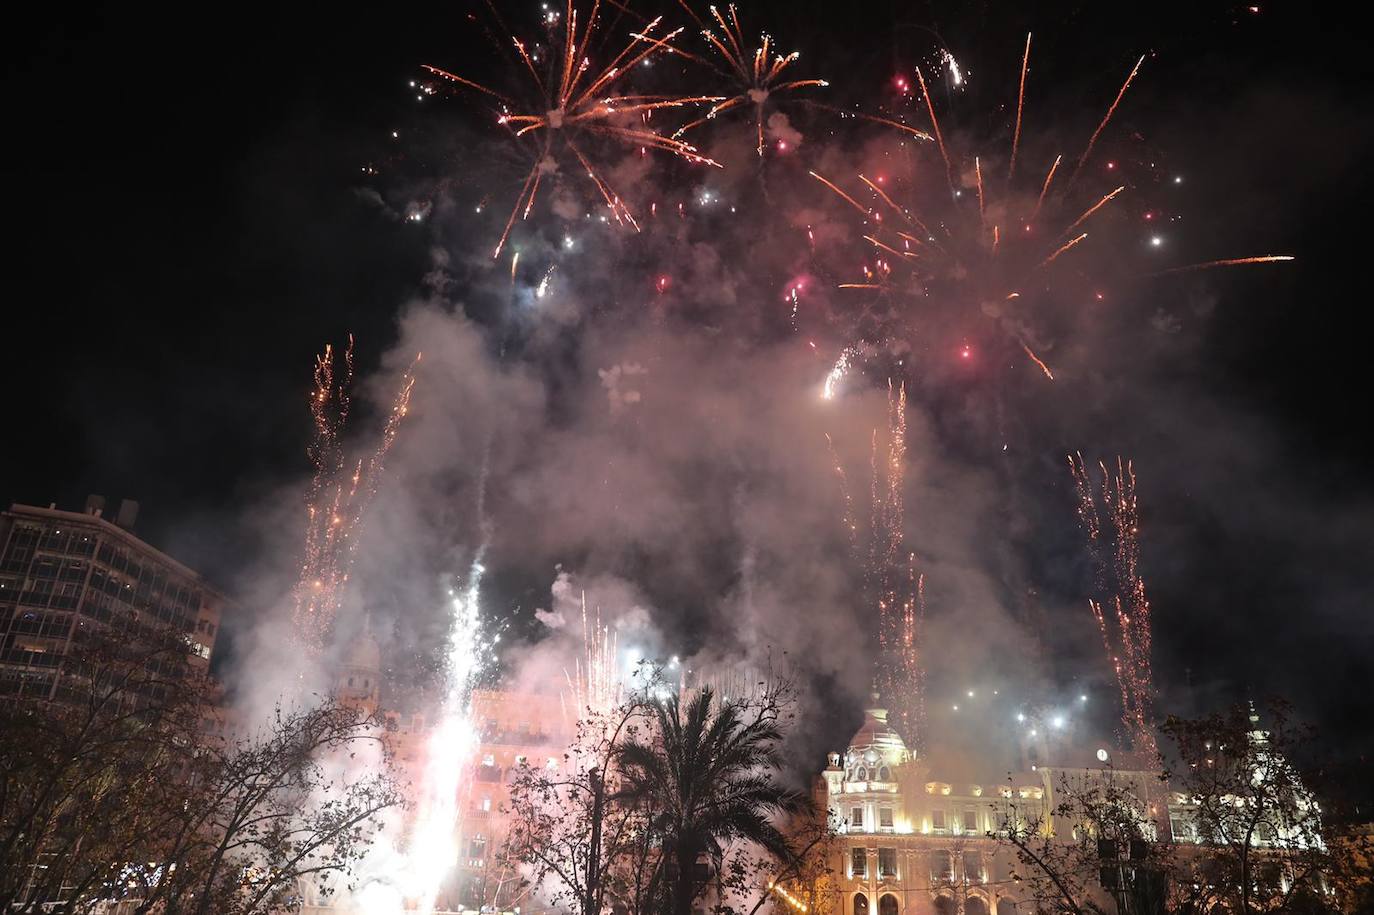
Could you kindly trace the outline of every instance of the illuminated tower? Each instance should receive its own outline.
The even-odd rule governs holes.
[[[336,685],[336,693],[340,702],[355,708],[367,715],[375,715],[378,710],[382,675],[380,646],[371,633],[370,626],[365,625],[362,633],[349,647],[349,652],[340,667]]]

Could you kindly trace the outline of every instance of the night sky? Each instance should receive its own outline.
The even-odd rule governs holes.
[[[379,164],[381,193],[443,179],[445,170],[497,171],[495,129],[458,103],[417,103],[407,84],[427,62],[499,77],[478,23],[491,21],[483,6],[459,2],[349,11],[227,7],[197,22],[138,6],[50,7],[6,28],[3,167],[9,214],[3,344],[4,444],[0,451],[0,499],[78,509],[88,491],[142,502],[140,534],[238,591],[270,544],[257,514],[305,476],[311,360],[325,342],[357,336],[360,374],[369,374],[402,334],[401,307],[423,293],[435,238],[367,203],[362,166]],[[1367,235],[1361,228],[1371,203],[1370,54],[1352,24],[1300,4],[1148,4],[1109,14],[1110,4],[775,4],[746,5],[750,32],[763,23],[840,86],[836,101],[864,103],[929,53],[935,33],[959,54],[981,103],[1011,86],[1026,30],[1036,33],[1039,116],[1095,119],[1136,55],[1150,53],[1119,126],[1142,134],[1186,175],[1191,260],[1282,251],[1299,257],[1292,265],[1171,280],[1159,294],[1198,304],[1188,343],[1157,363],[1122,365],[1136,389],[1127,400],[1096,397],[1093,380],[1054,394],[1060,430],[1094,429],[1102,455],[1129,449],[1141,470],[1145,573],[1156,609],[1156,671],[1173,706],[1195,711],[1250,695],[1286,694],[1321,729],[1344,764],[1358,767],[1371,749],[1370,659],[1374,649],[1374,484],[1364,443],[1368,412]],[[1032,578],[1051,593],[1082,570],[1072,516],[1046,520],[1043,500],[1028,510],[1034,530],[1017,536]],[[528,610],[553,573],[520,583],[522,571],[558,557],[552,549],[527,565],[514,558],[496,599]],[[484,326],[499,327],[481,294],[454,293]],[[499,224],[450,228],[485,250]],[[514,23],[528,23],[534,6],[498,4]],[[1059,441],[1040,441],[1044,461],[1066,450]],[[513,196],[509,175],[492,199]]]

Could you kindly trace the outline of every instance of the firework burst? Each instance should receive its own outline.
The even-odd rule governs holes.
[[[297,638],[311,651],[318,654],[327,639],[348,584],[364,514],[376,494],[386,456],[407,413],[415,378],[415,364],[405,373],[378,442],[368,457],[350,461],[343,440],[350,410],[353,375],[353,340],[351,336],[340,361],[331,344],[316,359],[310,407],[315,432],[308,452],[315,470],[307,493],[307,520],[303,561],[294,593],[293,623]]]
[[[1139,568],[1139,527],[1134,471],[1131,463],[1118,458],[1114,472],[1101,462],[1097,480],[1080,454],[1068,456],[1069,469],[1077,488],[1079,517],[1096,567],[1097,583],[1101,598],[1088,601],[1118,683],[1122,708],[1122,726],[1134,749],[1152,753],[1157,749],[1152,727],[1155,692],[1151,662],[1151,610]]]
[[[682,29],[655,36],[662,18],[655,18],[630,36],[630,42],[604,65],[593,65],[589,54],[599,26],[600,0],[594,0],[586,16],[569,0],[564,13],[545,16],[549,31],[548,61],[541,65],[541,52],[513,35],[507,36],[515,50],[523,78],[521,91],[506,93],[438,67],[425,65],[424,69],[455,91],[472,90],[498,105],[497,123],[508,129],[514,139],[528,143],[534,158],[492,256],[498,258],[517,219],[529,218],[542,183],[564,165],[583,171],[617,222],[640,229],[627,203],[594,165],[590,153],[592,142],[610,141],[644,151],[657,150],[698,163],[716,165],[683,140],[661,134],[649,127],[649,117],[657,110],[718,101],[717,97],[626,94],[623,88],[628,73],[657,54],[676,53],[670,42]]]
[[[778,53],[771,36],[766,33],[761,34],[759,43],[750,53],[734,4],[730,4],[723,15],[715,5],[709,6],[709,14],[714,26],[701,17],[685,0],[678,1],[700,28],[702,35],[716,57],[724,63],[724,68],[710,60],[681,52],[692,59],[705,64],[732,83],[732,94],[718,99],[706,115],[683,126],[673,136],[678,137],[725,112],[751,105],[754,109],[757,139],[756,152],[762,158],[765,146],[766,107],[770,101],[775,104],[779,95],[809,88],[824,88],[830,84],[824,79],[792,79],[789,72],[800,56],[799,52]]]
[[[849,245],[813,254],[820,274],[835,277],[835,285],[867,301],[858,326],[848,330],[849,338],[878,345],[946,332],[955,335],[961,346],[945,345],[945,352],[962,352],[962,343],[982,327],[992,326],[1009,361],[1022,361],[1051,381],[1056,377],[1045,348],[1054,335],[1047,322],[1053,302],[1092,301],[1103,280],[1089,272],[1134,250],[1146,251],[1137,234],[1122,236],[1134,223],[1116,211],[1154,176],[1125,176],[1114,161],[1100,170],[1089,167],[1145,58],[1135,61],[1065,180],[1062,153],[1037,168],[1022,139],[1032,41],[1027,35],[1017,82],[1010,95],[1015,101],[1007,154],[999,146],[970,151],[946,130],[922,69],[917,66],[914,86],[899,80],[904,108],[894,123],[908,130],[907,119],[924,120],[929,142],[915,142],[904,134],[879,167],[849,176],[810,174],[838,201],[860,218]],[[1218,260],[1141,275],[1292,260],[1286,254]],[[1130,204],[1148,220],[1155,214],[1135,201]],[[853,311],[845,311],[836,320],[851,322]],[[995,171],[991,163],[1003,160],[1007,166]]]

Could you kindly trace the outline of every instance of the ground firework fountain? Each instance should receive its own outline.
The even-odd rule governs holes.
[[[420,912],[432,912],[439,893],[458,856],[461,829],[459,801],[479,736],[471,714],[471,691],[487,668],[491,646],[484,633],[480,608],[480,584],[484,570],[480,557],[472,563],[465,590],[451,592],[451,618],[444,662],[444,689],[438,724],[428,739],[416,822],[410,841],[410,883],[407,894],[417,901]]]

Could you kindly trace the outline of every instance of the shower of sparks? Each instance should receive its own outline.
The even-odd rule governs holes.
[[[411,896],[419,901],[419,912],[433,912],[440,889],[457,862],[462,841],[460,803],[464,782],[480,740],[470,705],[473,690],[488,669],[494,640],[485,637],[480,606],[480,583],[485,570],[482,564],[485,545],[479,549],[467,576],[467,587],[461,592],[451,592],[449,631],[444,654],[444,688],[438,724],[429,736],[415,824],[410,839]]]
[[[955,87],[962,86],[963,78],[960,68],[957,61],[949,50],[942,50],[941,59],[948,69],[950,74],[950,79]]]
[[[293,622],[295,635],[307,650],[318,654],[328,638],[348,584],[364,516],[376,493],[386,457],[406,416],[415,379],[415,363],[405,373],[380,436],[370,455],[351,462],[343,442],[349,414],[353,376],[353,340],[351,336],[340,363],[331,344],[316,359],[310,407],[315,432],[308,452],[315,469],[307,494],[307,520],[303,560],[293,596]]]
[[[1139,566],[1139,526],[1134,473],[1131,463],[1118,458],[1114,472],[1099,462],[1100,480],[1096,480],[1081,454],[1068,456],[1069,469],[1077,487],[1079,516],[1096,569],[1101,598],[1088,601],[1119,686],[1124,734],[1135,750],[1153,754],[1157,748],[1153,728],[1155,691],[1151,662],[1151,612]]]
[[[492,526],[486,512],[489,448],[479,471],[475,511],[480,538],[462,589],[449,590],[449,623],[441,671],[443,688],[437,725],[429,736],[417,803],[417,813],[409,840],[408,896],[417,901],[419,913],[432,913],[440,890],[456,865],[463,842],[461,811],[480,737],[472,713],[472,693],[491,667],[499,635],[489,635],[481,612],[481,584],[485,571],[484,560],[492,537]]]
[[[861,533],[848,475],[829,434],[826,438],[843,502],[842,524],[855,561],[863,571],[865,599],[875,609],[880,648],[876,683],[900,733],[914,750],[924,741],[924,670],[922,666],[921,645],[924,614],[924,577],[918,572],[916,555],[905,548],[905,508],[903,494],[906,452],[906,388],[889,384],[886,438],[881,440],[875,428],[871,445],[870,509],[868,529]]]
[[[535,157],[492,255],[498,258],[517,219],[528,219],[545,176],[557,173],[563,163],[585,173],[617,223],[640,229],[628,205],[592,163],[583,147],[585,141],[609,139],[633,148],[663,151],[695,163],[719,166],[681,138],[668,137],[646,127],[648,116],[655,110],[719,101],[717,97],[660,96],[616,94],[625,76],[657,54],[679,53],[670,43],[682,29],[653,37],[662,17],[651,21],[603,67],[594,68],[588,55],[599,24],[600,2],[594,3],[584,25],[579,25],[579,10],[568,0],[565,16],[550,18],[550,23],[562,22],[560,48],[543,72],[522,40],[510,36],[527,78],[521,97],[507,94],[435,66],[425,65],[425,70],[459,90],[474,90],[499,103],[498,123],[509,129],[515,138],[533,137]],[[629,116],[639,116],[638,127]]]
[[[906,448],[906,387],[889,385],[887,439],[881,462],[878,438],[875,431],[871,456],[871,518],[866,581],[876,603],[880,654],[878,688],[892,712],[896,727],[914,750],[923,742],[924,695],[919,640],[923,614],[923,578],[917,573],[915,553],[904,551],[905,508],[903,495]]]
[[[836,450],[831,436],[827,432],[825,436],[836,475],[844,507],[842,522],[851,549],[855,556],[859,556],[859,529],[857,520],[854,510],[854,502],[847,475],[843,463]]]
[[[903,496],[906,448],[906,388],[889,384],[886,439],[881,444],[877,429],[873,433],[870,457],[870,512],[867,532],[860,530],[848,474],[829,434],[826,439],[843,503],[842,525],[854,559],[863,571],[865,599],[875,609],[880,648],[876,684],[899,732],[914,751],[924,742],[924,671],[921,652],[925,609],[923,576],[918,572],[916,555],[904,548],[905,508]]]
[[[754,106],[757,141],[756,152],[762,158],[765,145],[765,106],[779,94],[809,88],[824,88],[830,84],[824,79],[785,79],[784,75],[801,56],[795,51],[784,55],[776,52],[772,37],[764,32],[760,37],[760,43],[750,54],[746,49],[746,43],[734,4],[730,4],[723,15],[714,4],[708,8],[715,27],[706,21],[684,0],[678,2],[701,29],[701,34],[717,57],[725,62],[726,68],[722,69],[713,62],[674,48],[674,52],[706,64],[732,83],[734,94],[717,99],[706,115],[685,125],[674,134],[676,138],[727,111],[749,104]]]
[[[537,286],[535,292],[535,297],[540,299],[544,298],[548,291],[549,285],[557,265],[551,265],[548,269]]]
[[[822,397],[827,400],[834,399],[839,384],[847,374],[854,358],[862,353],[863,349],[861,345],[846,347],[841,353],[825,379],[822,390]]]
[[[621,699],[621,680],[618,663],[618,639],[614,630],[601,622],[599,607],[589,616],[584,592],[581,598],[581,611],[583,635],[583,651],[577,661],[573,672],[564,672],[567,678],[573,706],[571,718],[578,721],[584,717],[606,716],[617,706]]]

